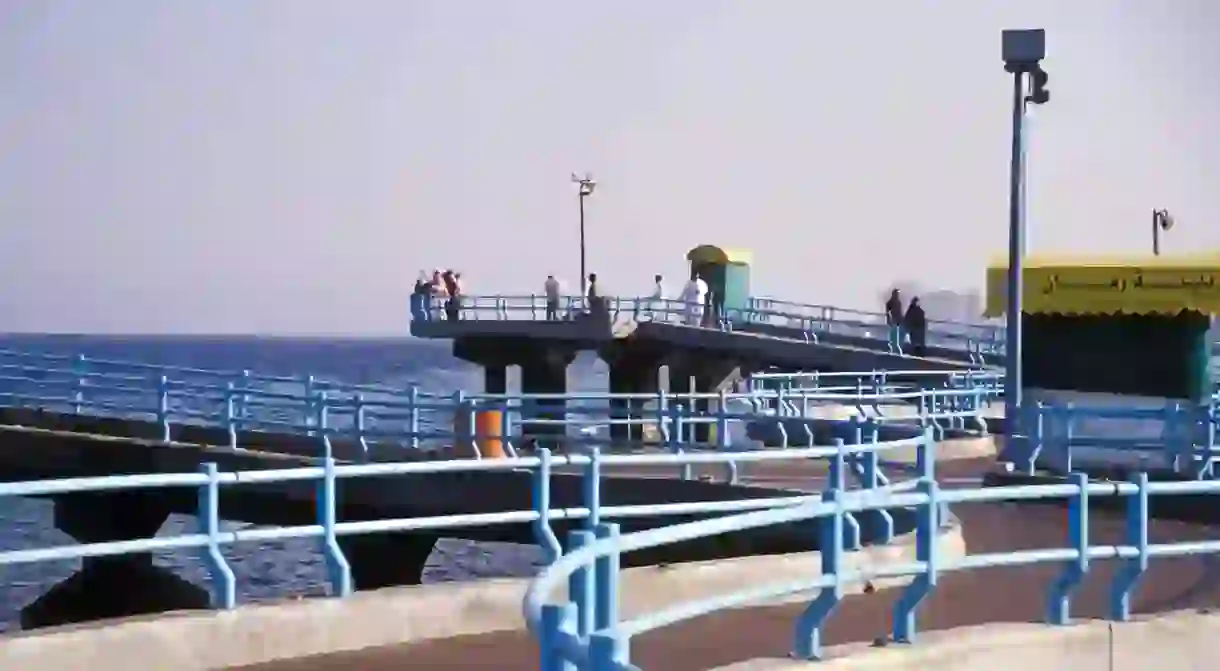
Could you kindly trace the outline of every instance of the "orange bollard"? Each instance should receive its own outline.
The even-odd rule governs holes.
[[[480,410],[475,413],[476,425],[475,434],[480,453],[483,458],[505,458],[505,454],[502,431],[502,410]]]

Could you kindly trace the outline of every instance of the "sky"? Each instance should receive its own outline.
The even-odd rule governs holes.
[[[540,292],[547,273],[576,284],[579,272],[577,195],[569,174],[591,171],[599,186],[587,203],[588,264],[611,294],[646,294],[654,272],[678,279],[687,249],[702,243],[752,249],[754,294],[866,309],[895,278],[943,288],[980,288],[986,265],[1006,251],[1011,82],[999,58],[1003,28],[1046,28],[1052,101],[1030,114],[1028,217],[1031,254],[1147,253],[1152,208],[1168,208],[1179,223],[1163,240],[1164,253],[1220,250],[1220,6],[1204,0],[1152,3],[1133,0],[861,0],[849,3],[808,0],[431,1],[395,0],[14,0],[0,6],[0,332],[405,335],[411,286],[420,269],[459,268],[471,294]]]

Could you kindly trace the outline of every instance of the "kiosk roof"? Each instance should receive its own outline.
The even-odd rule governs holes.
[[[1194,311],[1209,314],[1220,314],[1220,254],[1198,256],[1105,258],[1101,257],[1036,257],[1025,260],[1023,276],[1023,312],[1030,313],[1093,314],[1177,314],[1183,311]],[[988,267],[986,316],[1003,316],[1006,307],[1007,262]]]

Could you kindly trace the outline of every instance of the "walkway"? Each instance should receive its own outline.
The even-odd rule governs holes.
[[[803,605],[797,604],[720,612],[640,636],[631,643],[632,661],[641,668],[669,671],[702,671],[753,658],[787,656],[793,624]],[[435,671],[464,668],[537,671],[535,641],[524,631],[500,632],[243,667],[245,671],[334,671],[353,669],[364,671]],[[1060,572],[1057,564],[1040,564],[1022,567],[978,569],[942,575],[938,586],[920,609],[920,629],[924,632],[991,622],[1043,622],[1046,587]],[[1067,537],[1064,509],[1053,505],[972,504],[954,506],[954,512],[961,520],[970,554],[1063,546]],[[1141,584],[1133,611],[1147,613],[1220,606],[1220,562],[1213,556],[1156,559]],[[848,596],[830,620],[826,634],[831,645],[872,641],[888,632],[896,589],[886,589],[870,595]],[[1099,562],[1072,604],[1077,617],[1105,617],[1107,595],[1105,587],[1114,569],[1114,562]],[[1220,538],[1220,529],[1159,520],[1149,524],[1150,543]],[[1122,516],[1094,513],[1091,521],[1093,543],[1122,543]],[[938,465],[939,480],[951,480],[978,476],[990,467],[990,458]]]

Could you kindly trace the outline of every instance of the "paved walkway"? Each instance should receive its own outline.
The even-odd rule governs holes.
[[[753,658],[783,656],[791,647],[789,639],[800,604],[721,612],[643,635],[632,641],[632,661],[643,669],[661,671],[699,671]],[[536,652],[531,638],[523,630],[462,637],[242,667],[247,671],[323,671],[357,669],[364,671],[431,671],[445,669],[497,669],[501,671],[536,671]],[[1059,569],[1053,565],[972,570],[943,576],[937,589],[921,609],[920,626],[926,631],[997,621],[1019,622],[1042,621],[1045,589]],[[962,521],[970,554],[1066,546],[1065,509],[1054,506],[999,504],[956,505],[954,512]],[[1189,557],[1154,560],[1135,601],[1137,612],[1157,612],[1199,607],[1220,607],[1220,558]],[[884,590],[874,594],[847,597],[827,626],[828,644],[871,641],[889,631],[892,602],[899,590]],[[1075,615],[1100,618],[1105,615],[1108,580],[1116,564],[1098,561],[1075,601]],[[1150,542],[1220,538],[1220,528],[1154,520],[1150,528]],[[1091,530],[1094,543],[1119,542],[1123,523],[1118,515],[1093,514]],[[940,476],[948,480],[979,475],[994,462],[990,458],[937,465]]]

